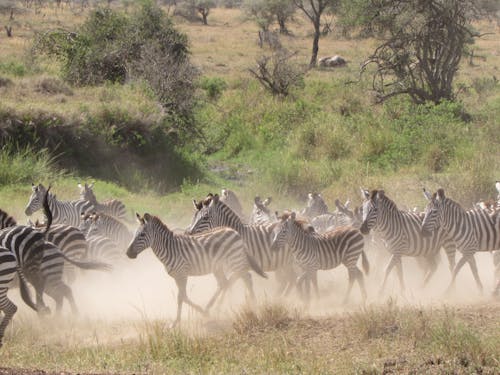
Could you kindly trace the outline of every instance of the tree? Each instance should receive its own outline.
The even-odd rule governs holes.
[[[215,2],[211,0],[184,0],[178,2],[175,13],[177,15],[179,15],[191,21],[193,21],[201,18],[201,20],[204,25],[208,25],[207,19],[211,9],[215,6]],[[196,17],[197,13],[200,17]]]
[[[473,28],[470,22],[484,14],[483,7],[478,6],[479,2],[472,0],[370,0],[363,5],[372,16],[371,21],[373,28],[384,34],[384,42],[379,45],[363,66],[363,72],[368,64],[374,64],[376,68],[373,79],[373,88],[377,95],[379,102],[397,95],[408,94],[414,103],[420,104],[430,101],[437,104],[444,100],[454,100],[453,82],[461,60],[467,48],[479,34]]]
[[[294,4],[291,0],[247,0],[244,4],[245,11],[250,18],[254,19],[262,31],[268,31],[271,24],[276,21],[279,26],[280,34],[289,34],[287,24],[290,20],[295,12],[296,8]]]
[[[319,40],[321,33],[321,17],[327,8],[335,8],[336,5],[338,5],[338,0],[293,0],[293,1],[297,8],[301,10],[313,24],[314,30],[313,43],[311,59],[309,65],[311,67],[315,67],[317,64],[317,60],[319,48]]]
[[[274,96],[286,97],[290,94],[290,90],[294,87],[302,87],[304,84],[304,71],[293,59],[297,53],[291,53],[282,48],[273,52],[271,56],[261,56],[257,61],[257,67],[249,69],[250,74],[255,77],[264,88],[270,92]]]

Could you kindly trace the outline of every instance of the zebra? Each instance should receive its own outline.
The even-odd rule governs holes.
[[[133,236],[125,224],[115,217],[102,213],[93,212],[82,216],[82,227],[87,236],[98,235],[106,236],[118,244],[121,248],[126,248],[130,242]]]
[[[97,202],[97,200],[93,190],[94,182],[89,185],[86,182],[84,185],[78,184],[78,186],[80,189],[80,199],[89,202],[93,207],[95,211],[104,213],[117,218],[121,220],[125,220],[127,216],[127,211],[125,205],[121,201],[114,199],[101,203]]]
[[[22,270],[19,266],[15,254],[5,247],[0,247],[0,311],[2,311],[4,315],[0,322],[0,347],[2,347],[4,334],[9,323],[17,311],[17,306],[8,298],[7,293],[10,285],[17,274],[19,277],[20,289],[22,298],[27,305],[35,311],[37,311],[37,307],[33,302]]]
[[[254,197],[254,203],[252,212],[251,217],[249,223],[252,225],[261,225],[268,224],[272,223],[276,221],[276,217],[273,215],[268,207],[272,200],[271,197],[266,198],[263,202],[259,196]]]
[[[364,238],[360,231],[351,227],[338,228],[322,235],[310,230],[305,221],[297,220],[296,213],[282,215],[279,225],[275,226],[273,232],[273,240],[271,248],[275,251],[282,248],[284,244],[288,244],[292,250],[295,260],[303,272],[297,279],[298,286],[304,283],[307,301],[309,298],[309,285],[312,280],[317,292],[317,271],[335,268],[342,263],[348,269],[349,285],[343,303],[347,303],[354,281],[358,282],[364,301],[367,296],[363,274],[357,266],[357,262],[361,254],[363,269],[367,275],[369,271],[369,264],[364,249]]]
[[[487,251],[500,250],[500,212],[490,215],[487,211],[479,209],[474,209],[466,211],[460,204],[445,196],[444,189],[440,188],[430,197],[425,212],[425,216],[421,224],[421,230],[424,235],[430,235],[437,230],[441,230],[447,233],[457,245],[457,249],[461,252],[462,256],[455,266],[453,270],[451,283],[446,292],[451,291],[454,286],[456,277],[463,265],[467,262],[473,274],[478,289],[482,292],[483,288],[478,272],[474,254],[479,251]]]
[[[348,207],[351,201],[347,201],[344,205],[337,199],[335,200],[336,210],[332,213],[324,213],[314,217],[310,220],[312,225],[317,232],[322,233],[333,230],[336,228],[346,226],[353,226],[359,228],[361,225],[361,221],[359,218],[358,212],[356,209],[353,213]]]
[[[75,227],[79,226],[82,213],[85,213],[93,208],[92,204],[90,202],[82,200],[70,201],[61,201],[57,200],[56,195],[49,193],[47,198],[50,209],[52,213],[54,223],[58,223],[70,225]],[[35,212],[42,208],[43,197],[48,190],[41,184],[36,185],[32,184],[32,193],[25,210],[25,215],[30,216]]]
[[[216,195],[209,194],[205,200],[201,202],[193,201],[197,210],[194,215],[191,225],[186,232],[189,234],[201,233],[212,228],[223,227],[228,227],[237,231],[241,236],[251,256],[256,259],[260,267],[266,272],[274,272],[279,285],[278,294],[281,294],[285,290],[287,285],[294,282],[296,276],[293,267],[293,257],[290,251],[285,250],[278,252],[271,251],[272,235],[273,230],[277,223],[262,225],[252,225],[244,224],[238,215]]]
[[[88,247],[88,252],[87,259],[93,261],[97,260],[107,262],[111,264],[115,264],[125,259],[123,250],[119,247],[117,243],[106,236],[95,234],[87,237]]]
[[[431,236],[423,236],[420,229],[421,225],[421,218],[416,214],[403,210],[399,210],[394,202],[386,196],[384,190],[373,190],[370,194],[370,198],[363,203],[363,222],[360,228],[362,234],[367,235],[371,229],[376,230],[378,234],[385,242],[391,257],[386,269],[384,279],[379,294],[384,291],[388,276],[395,266],[401,289],[404,293],[405,288],[401,258],[407,256],[422,258],[427,263],[428,269],[423,282],[425,286],[437,269],[437,260],[440,248],[444,246],[451,267],[454,261],[455,251],[455,243],[441,230],[437,231]]]
[[[493,252],[493,262],[495,270],[494,269],[495,288],[493,294],[494,297],[500,297],[500,250],[498,250]]]
[[[69,258],[82,261],[88,258],[89,249],[89,245],[83,232],[78,228],[64,224],[53,224],[47,232],[47,241],[52,243],[55,245]],[[76,269],[74,265],[69,262],[65,262],[64,267],[64,278],[69,283],[73,283],[76,278]],[[34,223],[30,223],[32,227],[39,230],[45,227],[45,224],[40,224],[38,220]]]
[[[308,195],[307,203],[306,207],[302,210],[301,214],[311,219],[315,217],[320,215],[329,213],[328,207],[320,193],[314,193],[310,192]]]
[[[242,206],[238,198],[235,193],[231,190],[224,188],[221,190],[221,194],[220,199],[236,213],[239,217],[243,219],[244,218]]]
[[[145,213],[143,217],[136,213],[140,224],[131,243],[128,248],[126,253],[129,258],[133,259],[146,248],[151,247],[154,253],[164,265],[168,274],[174,278],[178,288],[177,309],[177,316],[172,326],[176,326],[180,321],[181,316],[182,304],[186,303],[202,314],[206,314],[215,301],[237,278],[242,278],[251,296],[254,297],[251,276],[248,272],[251,269],[261,276],[267,279],[267,276],[258,265],[253,257],[246,252],[246,248],[240,236],[235,230],[228,228],[220,228],[193,236],[173,233],[158,217]],[[205,275],[213,272],[218,284],[218,289],[207,304],[205,310],[190,300],[186,293],[186,286],[188,277]],[[227,281],[226,277],[228,273],[232,274]]]
[[[0,210],[0,229],[17,225],[17,223],[15,219],[6,212],[1,209]]]

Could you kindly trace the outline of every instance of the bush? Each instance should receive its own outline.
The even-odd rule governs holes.
[[[204,77],[201,81],[200,86],[206,93],[209,99],[213,100],[217,100],[222,94],[227,87],[227,83],[223,78],[217,77]]]

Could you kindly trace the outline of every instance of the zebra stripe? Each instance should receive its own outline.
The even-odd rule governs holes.
[[[126,259],[124,251],[120,248],[116,242],[112,240],[105,236],[99,235],[92,235],[87,237],[88,247],[87,259],[93,261],[101,261],[106,262],[111,264],[115,264]]]
[[[80,189],[80,199],[89,202],[93,207],[96,212],[101,212],[114,217],[122,220],[126,219],[127,215],[127,211],[125,205],[121,201],[114,199],[100,203],[97,200],[92,188],[93,188],[94,184],[93,183],[89,185],[85,183],[84,185],[78,184],[78,186]]]
[[[29,289],[27,288],[25,278],[20,269],[15,255],[8,249],[4,247],[0,247],[0,310],[4,314],[3,319],[0,320],[0,347],[2,346],[2,342],[6,328],[16,312],[17,312],[17,306],[8,298],[7,293],[10,285],[14,279],[16,273],[18,272],[22,297],[26,304],[36,311],[36,306],[32,301],[29,293]]]
[[[272,200],[270,196],[266,200],[262,201],[260,197],[256,196],[254,199],[254,203],[252,212],[249,223],[252,225],[264,225],[273,223],[277,220],[275,216],[268,207]]]
[[[231,190],[224,188],[221,191],[220,201],[221,200],[222,201],[229,207],[242,219],[244,218],[242,206],[238,198],[235,193]]]
[[[422,257],[428,265],[428,272],[424,279],[424,285],[428,282],[437,269],[437,261],[441,247],[445,248],[450,265],[454,262],[455,246],[454,241],[441,230],[434,232],[432,236],[423,236],[420,228],[422,219],[419,215],[406,211],[398,209],[395,203],[386,196],[383,190],[373,190],[368,200],[363,203],[363,222],[360,228],[361,232],[366,235],[372,229],[376,230],[380,237],[386,242],[387,248],[392,256],[386,269],[384,279],[380,292],[384,290],[388,276],[394,267],[396,267],[401,289],[405,290],[401,256]]]
[[[446,197],[443,189],[439,189],[430,199],[426,208],[425,216],[421,225],[421,229],[424,234],[428,235],[432,234],[435,230],[443,230],[456,244],[458,250],[462,253],[462,257],[457,263],[452,274],[452,280],[448,290],[454,286],[455,280],[458,273],[465,263],[469,264],[479,290],[483,289],[478,272],[474,254],[479,251],[491,251],[500,249],[500,212],[489,215],[487,211],[483,210],[474,209],[466,211],[460,204],[451,199]]]
[[[296,219],[296,213],[283,215],[279,224],[274,228],[272,249],[277,250],[288,244],[292,250],[295,260],[303,272],[297,280],[298,286],[305,282],[306,290],[306,298],[309,299],[309,282],[316,283],[318,270],[327,270],[335,268],[341,264],[347,268],[349,277],[349,285],[344,300],[344,304],[348,300],[354,281],[358,282],[364,301],[366,297],[363,274],[357,266],[358,258],[362,256],[365,273],[369,272],[369,265],[364,252],[364,238],[359,230],[348,227],[340,228],[322,235],[312,231],[306,223]]]
[[[83,214],[93,209],[92,203],[83,200],[69,201],[61,201],[57,200],[56,196],[48,192],[47,200],[53,217],[53,222],[70,225],[75,227],[79,226],[82,212]],[[43,199],[48,190],[41,184],[37,185],[32,185],[32,193],[25,210],[25,215],[30,216],[35,212],[42,208]]]
[[[126,248],[132,239],[133,235],[129,231],[126,225],[114,217],[103,213],[91,213],[83,216],[83,222],[80,228],[83,230],[87,237],[94,235],[100,235],[105,236],[117,243],[122,248]]]
[[[295,273],[293,270],[293,257],[290,251],[287,250],[278,252],[271,251],[272,238],[273,230],[277,223],[265,225],[250,225],[244,224],[236,213],[223,202],[219,199],[218,195],[213,196],[209,195],[202,203],[196,206],[200,208],[195,213],[190,227],[187,232],[190,234],[201,233],[209,229],[220,227],[228,227],[237,231],[241,236],[250,255],[255,258],[259,265],[264,271],[269,272],[275,271],[279,283],[281,284],[279,289],[283,291],[287,283],[293,283],[295,279]]]
[[[301,214],[309,218],[310,219],[323,214],[327,214],[329,212],[328,207],[320,193],[309,193],[308,196],[306,208],[302,210]]]
[[[188,276],[198,276],[213,273],[217,280],[218,288],[206,308],[207,312],[218,297],[238,278],[242,278],[246,285],[249,292],[253,297],[253,291],[251,277],[248,272],[250,268],[263,277],[267,277],[253,259],[246,251],[245,246],[239,234],[230,228],[222,228],[192,236],[174,234],[159,218],[146,214],[142,218],[137,214],[140,225],[127,251],[128,258],[134,258],[146,248],[151,247],[154,253],[164,265],[168,274],[174,278],[178,287],[178,301],[177,315],[174,326],[180,321],[182,305],[183,301],[190,305],[198,311],[203,313],[204,311],[201,307],[191,302],[186,293],[186,285]],[[227,273],[231,274],[229,280],[225,279]]]
[[[0,209],[0,229],[2,229],[8,227],[15,226],[17,223],[15,219],[6,212]]]

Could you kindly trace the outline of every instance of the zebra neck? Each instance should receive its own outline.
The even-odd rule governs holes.
[[[391,234],[391,236],[402,231],[403,227],[402,228],[401,223],[405,221],[404,213],[398,209],[390,209],[386,207],[383,215],[379,216],[377,220],[374,228],[383,234]]]
[[[291,248],[294,253],[301,253],[303,250],[302,246],[303,248],[304,243],[309,242],[310,238],[307,238],[307,234],[302,230],[304,229],[299,228],[295,225],[294,225],[292,230],[291,230],[289,243]]]
[[[152,238],[150,246],[156,256],[164,262],[168,260],[168,255],[170,252],[168,249],[173,243],[176,239],[176,237],[172,231],[165,225],[158,220],[154,225],[151,236]]]

